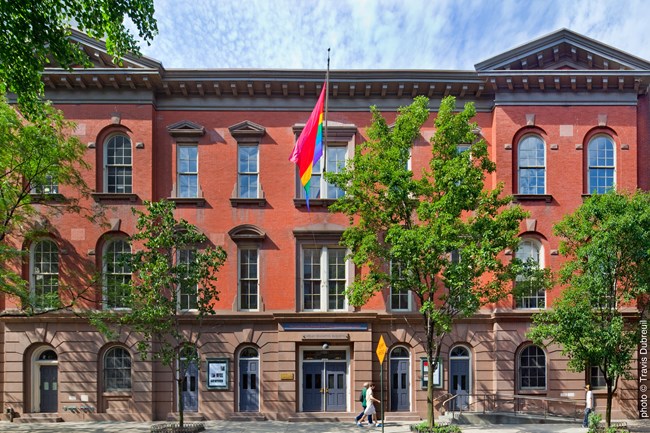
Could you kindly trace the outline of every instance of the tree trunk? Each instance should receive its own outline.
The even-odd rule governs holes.
[[[435,417],[433,401],[433,389],[434,391],[433,382],[434,362],[432,352],[429,348],[427,351],[427,360],[429,368],[427,374],[427,419],[429,428],[435,426]]]
[[[613,391],[611,383],[607,383],[607,393],[606,412],[606,416],[605,418],[606,422],[606,426],[609,427],[611,426],[611,418],[612,404],[614,389]]]
[[[181,376],[181,372],[179,370],[178,373],[179,377],[177,381],[178,397],[179,425],[181,429],[184,425],[184,411],[183,390],[183,386],[184,376]]]

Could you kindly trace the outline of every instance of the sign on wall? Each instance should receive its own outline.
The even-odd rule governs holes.
[[[442,387],[443,382],[442,381],[442,358],[438,358],[437,367],[433,374],[433,387],[438,388]],[[421,375],[422,373],[421,383],[422,389],[427,389],[428,377],[428,371],[429,367],[428,362],[426,357],[421,357]]]
[[[228,384],[229,370],[228,372],[229,360],[226,358],[212,358],[207,360],[207,389],[226,390],[229,388]]]

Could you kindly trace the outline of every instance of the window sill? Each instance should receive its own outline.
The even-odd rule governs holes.
[[[177,205],[190,205],[200,207],[205,207],[206,199],[202,197],[170,197],[166,200],[173,202]]]
[[[95,201],[99,202],[118,201],[126,201],[134,203],[138,200],[137,194],[129,193],[102,193],[94,192],[96,193],[91,193],[91,195]]]
[[[61,194],[58,193],[52,194],[30,193],[30,198],[33,203],[54,202],[61,202],[65,201],[65,197]]]
[[[102,395],[102,396],[106,398],[117,399],[130,399],[132,395],[132,391],[130,390],[117,390],[113,391],[104,391]]]
[[[267,202],[264,197],[260,198],[242,198],[234,197],[229,199],[232,207],[247,206],[252,206],[256,205],[262,208],[266,206]]]
[[[309,201],[310,207],[324,207],[326,208],[335,203],[337,199],[310,199]],[[294,206],[297,208],[306,207],[307,200],[303,198],[294,198]]]
[[[548,203],[552,202],[553,198],[551,194],[513,194],[513,202],[532,201],[544,201]]]
[[[543,388],[538,388],[540,389],[520,389],[517,395],[518,396],[544,396],[548,394],[547,389]]]

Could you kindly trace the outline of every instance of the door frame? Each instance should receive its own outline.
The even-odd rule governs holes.
[[[247,345],[240,348],[237,352],[236,362],[237,362],[236,369],[237,367],[236,378],[236,392],[237,408],[237,412],[248,413],[254,413],[249,411],[243,412],[241,410],[241,391],[240,386],[241,360],[257,360],[257,394],[258,412],[262,411],[261,410],[261,367],[260,350],[257,346]],[[257,357],[246,357],[242,358],[241,353],[248,348],[254,349],[257,353]]]
[[[323,363],[328,360],[313,360],[304,361],[304,352],[310,350],[323,350],[323,346],[313,345],[299,347],[298,379],[298,412],[304,412],[303,399],[303,363],[315,363],[319,362]],[[346,365],[345,370],[346,379],[345,383],[346,389],[346,407],[345,412],[349,412],[351,405],[351,395],[350,352],[350,347],[340,345],[332,346],[328,346],[327,350],[344,350],[346,354],[345,359],[340,361],[329,360],[331,362],[345,362]]]
[[[58,353],[56,360],[39,360],[38,358],[45,352],[50,350],[57,354],[53,347],[49,346],[42,346],[33,351],[31,358],[31,413],[41,413],[40,408],[41,399],[40,386],[41,375],[40,366],[53,366],[57,367],[57,408],[59,403],[58,394]]]
[[[468,404],[472,403],[471,402],[471,395],[473,388],[472,350],[468,345],[460,343],[462,344],[456,344],[450,347],[449,351],[448,364],[449,368],[448,385],[448,392],[455,395],[452,388],[452,360],[466,360],[468,367],[468,383],[467,381]],[[454,356],[452,359],[451,352],[458,347],[461,347],[467,351],[468,355],[466,356]]]
[[[393,358],[391,356],[394,350],[398,348],[402,348],[406,350],[408,354],[408,358],[401,357],[397,357],[393,359],[400,360],[408,360],[408,373],[409,371],[408,383],[409,412],[412,411],[413,399],[412,397],[413,375],[412,359],[410,347],[403,345],[396,345],[390,350],[388,358],[389,365],[388,372],[388,378],[389,382],[388,387],[389,393],[388,398],[392,400],[392,388],[390,380],[391,368],[391,362]],[[390,409],[393,401],[389,401],[388,408]]]
[[[193,362],[197,372],[196,392],[196,396],[197,406],[196,411],[192,410],[184,409],[184,412],[190,412],[194,413],[199,411],[200,385],[200,356],[195,349],[198,360]],[[177,387],[179,386],[177,380],[174,380],[175,386],[175,392],[176,410],[180,412],[180,406],[179,395]],[[180,363],[181,363],[188,358],[180,354],[177,363],[177,370],[173,376],[177,377],[176,375],[180,374]],[[187,373],[187,368],[183,373],[186,375]]]

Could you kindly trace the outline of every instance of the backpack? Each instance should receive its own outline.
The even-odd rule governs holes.
[[[359,399],[360,400],[358,401],[363,403],[364,399],[364,396],[363,391],[361,391]]]

